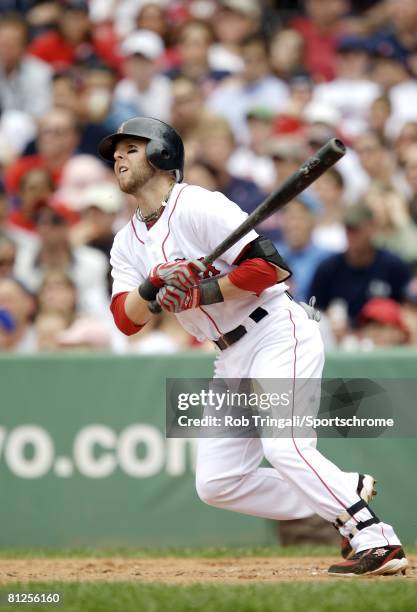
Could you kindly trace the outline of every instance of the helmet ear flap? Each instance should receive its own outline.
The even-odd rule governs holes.
[[[150,164],[156,168],[161,170],[166,171],[174,170],[172,156],[169,150],[160,141],[153,139],[148,142],[146,148],[146,152],[147,158]]]

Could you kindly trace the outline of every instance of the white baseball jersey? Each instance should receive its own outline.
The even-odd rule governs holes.
[[[181,259],[197,259],[206,256],[225,238],[248,217],[237,205],[218,192],[211,192],[200,187],[182,183],[175,185],[162,215],[150,229],[135,216],[116,235],[111,253],[111,263],[113,280],[113,296],[137,288],[145,279],[156,264]],[[259,298],[253,295],[188,310],[176,315],[182,326],[191,334],[201,340],[208,338],[214,340],[243,323],[250,313],[257,307],[271,302],[288,288],[283,282],[263,291]],[[246,245],[257,237],[257,232],[251,231],[225,253],[220,259],[216,260],[209,274],[222,276],[228,273],[235,267],[233,263]]]

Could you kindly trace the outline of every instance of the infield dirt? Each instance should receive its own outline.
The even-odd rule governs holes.
[[[178,584],[186,585],[196,583],[237,584],[258,582],[267,583],[297,581],[318,581],[341,580],[327,575],[327,567],[341,558],[337,557],[234,557],[217,559],[201,558],[190,558],[186,559],[173,557],[136,559],[130,559],[120,557],[102,558],[0,559],[0,586],[17,582],[74,581],[82,582],[99,581],[131,581],[147,583]],[[413,581],[417,580],[417,556],[408,557],[410,563],[406,576],[359,578],[371,580],[399,580]]]

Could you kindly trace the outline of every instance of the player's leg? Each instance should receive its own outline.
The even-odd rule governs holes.
[[[379,520],[357,493],[358,475],[344,472],[320,453],[316,448],[315,440],[311,438],[262,438],[265,455],[271,464],[278,469],[281,475],[296,488],[300,496],[322,517],[332,522],[338,521],[341,534],[350,536],[353,549],[357,552],[373,549],[380,550],[389,546],[395,547],[400,545],[399,540],[391,526]],[[256,339],[263,349],[257,351],[249,369],[248,376],[261,379],[269,379],[274,376],[286,379],[292,378],[296,379],[295,395],[303,396],[303,392],[309,393],[308,385],[311,380],[320,378],[324,361],[320,334],[316,323],[308,319],[303,310],[292,301],[284,311],[271,314],[267,325],[262,328],[263,337]],[[394,559],[394,570],[398,565]]]
[[[199,496],[204,502],[217,507],[256,516],[277,520],[304,518],[315,514],[293,487],[274,468],[259,467],[264,455],[262,444],[259,438],[218,438],[203,438],[199,440],[196,471],[196,488]],[[227,364],[222,354],[215,362],[215,378],[226,378]]]

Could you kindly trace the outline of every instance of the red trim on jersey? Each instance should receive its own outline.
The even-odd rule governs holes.
[[[223,335],[216,323],[214,319],[200,306],[199,307],[199,308],[207,317],[212,323],[216,329],[217,333],[218,331],[219,336]]]
[[[133,322],[127,315],[125,309],[125,303],[127,296],[129,292],[124,292],[114,295],[111,301],[110,307],[115,323],[119,330],[128,336],[132,335],[140,331],[144,325],[138,325]]]
[[[291,435],[294,446],[298,454],[301,458],[306,464],[313,472],[331,495],[341,506],[347,512],[347,507],[338,497],[325,482],[314,468],[303,455],[296,443],[293,433],[293,425],[291,428]],[[297,352],[298,340],[296,334],[296,327],[290,310],[287,310],[289,314],[290,319],[293,326],[293,335],[295,343],[294,346],[294,357],[293,380],[292,405],[292,416],[294,413],[295,389],[296,372]],[[357,524],[359,521],[354,517],[352,517]]]
[[[133,231],[137,239],[141,244],[145,244],[139,237],[136,231],[136,229],[133,222],[133,217],[130,221]]]
[[[236,268],[229,273],[228,277],[231,283],[240,289],[253,292],[258,296],[266,289],[277,283],[277,270],[274,265],[261,258],[246,259]]]
[[[180,190],[177,195],[173,208],[168,218],[168,223],[167,221],[168,227],[168,231],[166,236],[162,243],[162,251],[166,262],[168,261],[165,251],[164,245],[170,233],[170,221],[171,217],[175,210],[179,197],[184,189],[190,185],[184,185]]]

